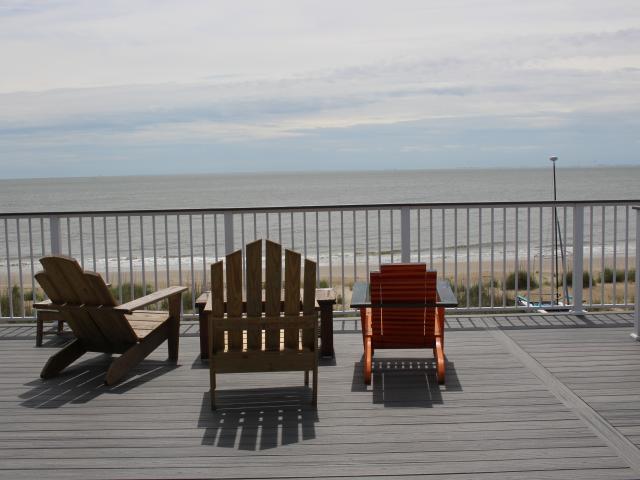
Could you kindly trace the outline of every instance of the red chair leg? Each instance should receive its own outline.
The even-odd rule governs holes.
[[[364,346],[364,360],[363,358],[364,366],[364,382],[367,386],[371,384],[372,364],[372,354],[371,337],[365,337]]]
[[[441,339],[437,337],[436,340],[436,344],[433,350],[436,363],[438,384],[445,384],[445,360],[443,348],[442,344]]]

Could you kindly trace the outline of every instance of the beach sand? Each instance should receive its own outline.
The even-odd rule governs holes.
[[[194,272],[188,264],[181,270],[152,270],[135,270],[131,273],[125,265],[119,274],[111,268],[109,272],[98,272],[112,285],[132,283],[141,285],[145,283],[153,290],[162,288],[168,285],[183,285],[190,287],[189,296],[196,297],[203,291],[208,290],[208,266],[194,265]],[[481,263],[477,262],[458,262],[457,267],[453,261],[447,261],[443,266],[441,261],[433,264],[440,278],[447,278],[463,292],[467,286],[472,287],[482,278],[482,290],[485,297],[489,294],[492,273],[490,260],[486,260]],[[349,304],[354,282],[367,280],[367,264],[344,264],[339,263],[331,266],[320,265],[320,286],[331,286],[337,291],[339,308]],[[597,283],[583,290],[584,301],[591,303],[613,303],[614,293],[617,304],[634,302],[635,282],[629,282],[625,292],[624,283],[601,283],[602,259],[593,257],[593,277]],[[507,260],[504,267],[501,259],[495,261],[493,267],[493,292],[495,305],[512,304],[516,294],[527,296],[527,286],[525,281],[518,285],[518,291],[502,289],[510,273],[517,271],[515,262]],[[542,264],[542,300],[549,298],[553,293],[551,277],[552,263],[547,261]],[[24,292],[30,292],[34,284],[30,269],[22,271]],[[531,286],[540,283],[540,265],[531,263]],[[0,275],[0,293],[7,295],[7,275]],[[536,288],[529,288],[530,297],[534,302],[540,298],[540,290]],[[11,277],[11,285],[20,286],[19,271],[13,271]],[[618,272],[624,272],[624,259],[618,258],[616,262]],[[613,268],[613,257],[607,257],[604,262],[605,268]],[[636,258],[630,257],[627,263],[630,270],[634,268]],[[526,270],[526,260],[518,262],[520,270]],[[376,270],[378,266],[377,262],[369,264],[369,271]],[[466,306],[466,295],[461,293],[462,306]],[[586,271],[590,266],[587,258],[584,266]],[[571,263],[566,269],[571,272]],[[195,285],[195,292],[190,288]],[[562,292],[562,285],[557,291]],[[35,287],[39,290],[36,282]],[[472,299],[470,305],[474,304]]]

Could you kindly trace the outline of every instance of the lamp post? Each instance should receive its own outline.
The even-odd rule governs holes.
[[[553,168],[553,193],[554,197],[553,214],[552,223],[553,221],[553,253],[554,263],[552,266],[552,282],[554,282],[554,294],[552,294],[551,305],[553,305],[558,296],[558,268],[557,245],[557,211],[556,204],[557,200],[556,179],[556,162],[558,158],[557,156],[552,156],[548,159],[552,162]]]

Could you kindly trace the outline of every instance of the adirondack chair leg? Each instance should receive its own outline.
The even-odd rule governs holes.
[[[366,385],[371,385],[372,363],[372,354],[371,337],[365,337],[364,354],[363,362],[364,364],[364,381]]]
[[[313,382],[312,401],[312,405],[316,406],[317,404],[318,379],[318,371],[317,364],[314,368],[313,375]]]
[[[436,345],[433,350],[436,363],[438,384],[445,384],[445,361],[443,348],[441,339],[436,336]]]
[[[216,388],[216,375],[215,370],[211,369],[210,370],[210,393],[211,409],[214,410],[216,409],[216,400],[215,396]]]
[[[43,342],[44,330],[43,319],[41,315],[40,311],[38,311],[36,319],[36,345],[37,347],[41,347]]]
[[[169,360],[176,362],[178,361],[179,342],[180,320],[181,300],[181,293],[169,297],[169,311],[171,318],[169,321],[168,344]]]
[[[79,339],[75,339],[61,350],[49,358],[41,373],[41,378],[45,379],[53,377],[77,359],[87,352]]]
[[[114,360],[108,370],[105,380],[106,385],[112,385],[118,382],[128,371],[134,367],[150,354],[154,350],[168,337],[171,326],[165,322],[141,340],[141,342],[131,347],[118,358]]]
[[[36,346],[40,347],[43,343],[44,333],[44,322],[51,321],[53,316],[59,317],[60,314],[56,314],[56,312],[48,311],[44,310],[38,310],[36,316]],[[64,320],[60,320],[56,319],[57,328],[56,332],[59,336],[63,333],[64,325]]]

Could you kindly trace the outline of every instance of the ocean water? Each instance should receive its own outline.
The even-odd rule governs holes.
[[[245,207],[320,206],[437,202],[544,201],[553,199],[552,165],[542,169],[491,169],[245,174],[0,180],[0,255],[0,275],[31,269],[31,256],[37,258],[48,249],[49,221],[2,219],[2,213],[45,213]],[[121,217],[95,215],[96,219],[74,216],[62,220],[62,250],[99,271],[168,269],[203,270],[225,252],[222,215]],[[457,263],[487,259],[491,248],[497,259],[550,261],[553,244],[550,209],[494,211],[481,211],[426,210],[412,213],[411,260]],[[358,211],[309,213],[305,218],[302,213],[235,218],[235,246],[265,236],[299,250],[305,245],[310,256],[316,257],[321,265],[353,266],[397,259],[400,251],[400,211]],[[558,200],[640,200],[640,166],[636,167],[566,168],[557,169]],[[608,256],[634,250],[634,223],[627,224],[628,209],[607,210],[605,222],[601,208],[586,213],[585,230],[589,235],[584,255]],[[560,209],[559,220],[565,245],[572,245],[571,210]],[[148,233],[157,232],[152,241]]]
[[[432,202],[535,201],[553,199],[552,172],[550,164],[548,168],[534,169],[469,169],[408,171],[392,170],[388,171],[242,174],[212,174],[168,176],[67,178],[0,180],[0,213],[121,210],[191,208],[261,207],[284,206]],[[559,200],[640,199],[640,165],[636,167],[557,168],[557,191]]]

